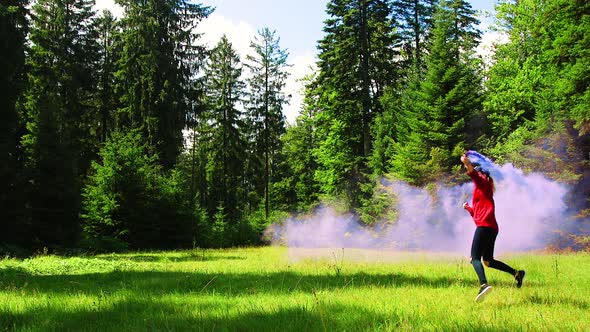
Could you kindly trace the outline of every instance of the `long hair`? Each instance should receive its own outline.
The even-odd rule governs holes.
[[[495,192],[495,186],[494,181],[490,174],[490,172],[485,169],[478,163],[473,163],[472,165],[474,166],[474,170],[486,176],[486,178],[489,182],[492,188],[492,192]]]
[[[486,176],[488,180],[489,181],[492,188],[492,192],[495,192],[495,186],[493,178],[488,174],[486,174]]]

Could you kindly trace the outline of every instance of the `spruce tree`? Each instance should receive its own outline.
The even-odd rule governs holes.
[[[428,43],[431,39],[433,22],[433,17],[438,1],[432,0],[397,0],[392,2],[393,14],[396,21],[399,33],[401,51],[397,63],[401,67],[398,74],[399,78],[397,82],[385,90],[381,101],[384,111],[377,116],[373,129],[374,149],[370,161],[371,169],[375,175],[383,175],[391,170],[390,163],[394,155],[394,146],[396,137],[405,135],[403,132],[406,126],[402,125],[406,116],[401,105],[408,94],[403,91],[415,90],[415,85],[423,80],[426,69],[426,63],[425,59],[428,53]],[[403,133],[398,133],[399,129]]]
[[[392,162],[392,171],[400,177],[414,183],[421,183],[432,180],[449,171],[456,162],[455,157],[473,143],[466,140],[470,135],[469,121],[474,113],[481,109],[481,82],[473,60],[473,51],[478,41],[479,32],[475,29],[476,20],[469,4],[458,0],[450,2],[443,1],[437,9],[434,18],[434,25],[428,56],[426,60],[427,70],[423,80],[417,79],[404,94],[399,127],[396,142],[396,150]]]
[[[97,20],[98,39],[99,49],[99,58],[97,67],[98,77],[98,100],[99,108],[98,121],[99,127],[97,130],[100,142],[105,142],[109,133],[115,129],[114,118],[115,120],[115,112],[117,108],[117,97],[115,94],[115,82],[116,60],[119,55],[121,46],[120,37],[121,30],[117,21],[110,11],[105,10]]]
[[[78,237],[81,181],[94,154],[94,143],[91,132],[94,124],[91,120],[96,116],[94,68],[97,53],[96,34],[93,18],[93,1],[70,1],[40,0],[32,6],[33,16],[30,39],[32,45],[28,60],[30,71],[28,89],[26,93],[27,133],[22,139],[27,155],[27,166],[33,191],[29,194],[34,235],[38,245],[56,246],[73,245]]]
[[[201,56],[203,48],[196,43],[199,36],[192,31],[200,21],[211,13],[211,8],[183,0],[155,0],[141,1],[121,0],[117,2],[124,7],[126,15],[121,22],[123,47],[117,65],[118,70],[116,74],[117,82],[116,91],[120,98],[121,107],[117,113],[116,121],[118,129],[139,128],[156,153],[165,169],[172,169],[183,146],[183,135],[182,131],[185,127],[187,115],[190,109],[191,83],[194,74],[193,61]]]
[[[306,93],[300,113],[296,120],[295,124],[288,126],[285,134],[282,138],[283,146],[282,154],[286,161],[286,166],[285,175],[280,182],[276,183],[276,196],[277,205],[282,205],[287,210],[293,210],[304,211],[308,209],[318,202],[319,187],[314,177],[318,164],[312,152],[318,147],[315,129],[315,123],[314,112],[317,108],[315,101],[311,94]],[[305,83],[305,89],[310,90],[314,78],[312,74],[303,79]]]
[[[243,115],[238,108],[244,93],[245,84],[241,79],[242,70],[239,57],[225,35],[224,35],[211,53],[204,70],[206,85],[206,100],[207,110],[204,115],[208,126],[206,137],[208,160],[207,168],[208,198],[208,208],[210,216],[214,216],[218,209],[222,209],[225,217],[235,223],[240,215],[242,184],[245,159],[246,144],[244,136]]]
[[[429,0],[394,0],[392,3],[393,11],[398,24],[401,41],[403,62],[404,67],[408,69],[417,68],[421,71],[424,69],[424,58],[426,54],[427,43],[432,29],[433,14],[436,7],[437,1]]]
[[[116,132],[112,133],[100,150],[98,161],[92,163],[92,172],[83,191],[83,211],[81,215],[83,220],[84,240],[83,246],[91,249],[112,251],[130,248],[136,249],[155,248],[171,248],[188,247],[193,239],[193,225],[189,213],[178,200],[182,198],[180,181],[174,172],[169,178],[164,177],[156,156],[149,154],[147,145],[140,134],[134,131],[124,133]]]
[[[245,65],[249,70],[251,75],[248,79],[248,90],[246,98],[247,116],[249,131],[248,135],[251,157],[248,163],[247,177],[252,180],[248,190],[259,197],[264,197],[265,216],[268,218],[270,206],[270,190],[272,183],[279,180],[275,178],[275,165],[274,156],[281,151],[281,144],[280,137],[285,133],[285,118],[283,114],[283,106],[289,101],[289,97],[285,94],[284,89],[288,75],[286,70],[288,53],[279,46],[280,39],[276,36],[274,31],[263,28],[251,43],[252,54],[248,55]]]
[[[372,152],[371,141],[371,127],[377,114],[382,112],[380,101],[386,88],[395,84],[400,77],[396,63],[399,47],[399,37],[396,33],[390,2],[377,0],[363,1],[329,1],[327,8],[328,18],[325,22],[325,37],[319,41],[319,71],[313,91],[308,92],[318,97],[318,106],[321,111],[316,117],[318,138],[321,142],[315,157],[320,161],[316,178],[322,185],[322,192],[331,195],[341,193],[348,197],[348,205],[358,206],[359,184],[364,181],[364,175],[369,172],[367,161]]]
[[[24,188],[22,168],[22,151],[19,140],[23,130],[22,119],[19,115],[22,102],[22,94],[26,84],[25,52],[28,29],[27,9],[28,1],[12,0],[14,1],[4,1],[0,6],[0,42],[2,51],[0,55],[0,118],[0,157],[2,161],[0,165],[0,227],[1,231],[0,244],[9,243],[23,245],[30,236],[25,230],[27,229],[24,210]]]

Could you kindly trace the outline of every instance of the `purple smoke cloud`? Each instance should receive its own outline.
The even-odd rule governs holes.
[[[273,234],[275,242],[285,244],[291,248],[351,248],[426,251],[459,253],[468,255],[475,226],[471,217],[462,207],[462,202],[471,201],[474,183],[470,182],[451,187],[439,185],[435,191],[415,187],[400,181],[389,181],[384,179],[380,182],[396,196],[398,217],[398,221],[384,220],[370,227],[363,224],[353,214],[339,214],[329,207],[322,207],[312,215],[301,218],[290,218],[280,225],[272,225],[268,232]],[[496,253],[533,250],[545,248],[552,240],[553,231],[562,227],[564,221],[568,219],[571,213],[563,200],[570,189],[565,185],[551,180],[538,173],[525,174],[511,164],[497,165],[486,157],[474,151],[469,151],[468,156],[472,162],[477,162],[490,172],[495,181],[496,191],[494,197],[496,205],[496,215],[500,229],[496,244]]]

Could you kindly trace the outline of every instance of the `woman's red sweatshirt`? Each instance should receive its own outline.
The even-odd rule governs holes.
[[[495,215],[495,205],[493,197],[493,189],[491,184],[484,175],[477,171],[474,170],[467,173],[473,180],[474,186],[473,198],[471,207],[467,207],[467,210],[473,218],[476,225],[477,226],[489,227],[494,229],[499,230]]]

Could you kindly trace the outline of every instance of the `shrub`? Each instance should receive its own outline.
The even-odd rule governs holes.
[[[142,143],[141,135],[134,132],[123,133],[114,133],[100,151],[100,162],[93,162],[91,174],[83,191],[83,233],[86,240],[82,242],[94,250],[118,250],[126,247],[135,248],[160,248],[189,247],[193,238],[193,227],[191,223],[190,212],[186,212],[182,207],[179,190],[176,185],[175,177],[165,178],[157,161],[157,156],[148,154],[148,146]]]

